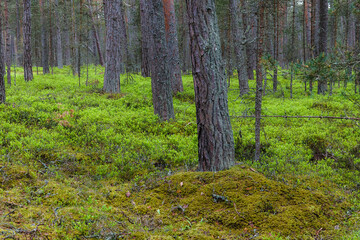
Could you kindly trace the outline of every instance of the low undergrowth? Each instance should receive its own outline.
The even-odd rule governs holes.
[[[287,239],[332,239],[346,236],[350,239],[358,233],[352,231],[359,227],[358,218],[360,203],[358,199],[360,158],[359,122],[349,120],[264,118],[262,124],[262,162],[253,163],[254,147],[254,119],[237,117],[254,114],[254,92],[239,98],[235,75],[229,90],[229,107],[236,144],[238,166],[226,172],[216,173],[203,173],[193,172],[197,166],[197,131],[192,78],[189,74],[183,77],[185,91],[173,97],[176,119],[163,123],[153,113],[150,80],[134,74],[131,82],[122,77],[122,93],[113,95],[104,94],[101,89],[102,75],[97,73],[91,68],[87,87],[84,76],[79,87],[78,79],[70,75],[69,67],[62,70],[54,69],[55,75],[35,75],[35,80],[27,84],[18,78],[16,86],[7,87],[7,104],[0,107],[0,236],[24,239],[116,239],[120,238],[149,239]],[[359,116],[360,97],[347,90],[335,87],[333,96],[316,96],[303,91],[303,83],[299,80],[294,82],[294,99],[289,98],[289,80],[286,74],[280,76],[279,92],[273,94],[268,88],[263,103],[263,115],[348,116]],[[250,81],[250,87],[254,89],[255,81]]]

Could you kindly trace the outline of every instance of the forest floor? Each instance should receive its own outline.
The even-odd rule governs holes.
[[[254,118],[242,118],[254,114],[255,81],[250,81],[251,93],[240,98],[236,76],[232,77],[229,92],[229,107],[236,144],[237,165],[230,170],[216,173],[197,173],[197,132],[192,75],[183,75],[184,92],[174,96],[175,120],[161,123],[153,113],[151,87],[151,81],[138,75],[123,75],[121,79],[121,94],[103,94],[101,87],[103,69],[91,67],[87,87],[85,75],[80,81],[71,75],[70,68],[54,69],[54,75],[35,75],[34,81],[27,83],[23,82],[22,69],[17,69],[17,86],[7,86],[7,104],[0,107],[0,239],[241,239],[360,239],[360,195],[360,132],[359,121],[339,119],[287,118],[264,118],[262,122],[262,162],[252,162],[254,151]],[[269,88],[263,102],[263,115],[360,117],[360,95],[353,94],[352,83],[345,89],[336,85],[333,96],[319,96],[304,91],[304,83],[299,79],[294,82],[294,97],[290,99],[290,80],[286,71],[281,71],[279,90],[274,94]]]

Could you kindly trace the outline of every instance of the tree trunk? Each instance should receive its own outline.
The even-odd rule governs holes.
[[[320,0],[320,20],[319,27],[320,25],[319,42],[319,53],[325,55],[326,57],[327,53],[327,44],[328,16],[328,1],[326,0]],[[327,79],[322,79],[322,78],[318,80],[318,94],[325,94],[327,90]]]
[[[5,84],[4,75],[2,71],[0,71],[0,104],[4,104],[6,100],[5,89]],[[0,58],[2,58],[3,54],[2,35],[2,17],[0,13]],[[0,60],[0,69],[4,68],[4,63],[3,59],[1,59]]]
[[[141,42],[142,52],[141,50],[142,55],[141,68],[142,76],[145,77],[150,77],[151,75],[151,68],[150,64],[151,54],[151,47],[152,45],[151,40],[152,38],[150,30],[149,13],[149,1],[147,0],[140,0],[140,6],[141,28],[141,36],[142,34]]]
[[[238,77],[240,89],[240,95],[247,94],[249,91],[248,77],[247,70],[247,63],[245,45],[246,37],[245,39],[242,19],[238,17],[240,12],[238,11],[239,7],[239,0],[230,0],[230,11],[232,27],[231,26],[232,31],[232,35],[234,43],[234,49],[235,53],[236,65],[238,73]]]
[[[180,60],[179,55],[178,40],[177,31],[176,14],[175,9],[174,0],[161,0],[163,1],[165,21],[165,26],[167,46],[170,65],[170,69],[172,82],[172,87],[173,93],[182,92],[183,90],[183,86],[181,74]]]
[[[48,37],[47,30],[48,32],[47,25],[45,19],[44,5],[44,1],[47,1],[45,0],[39,0],[40,9],[41,27],[41,40],[42,56],[42,60],[43,74],[46,74],[50,72],[49,67],[49,52],[48,41]]]
[[[24,77],[25,81],[30,81],[33,79],[32,64],[31,43],[31,0],[24,0],[24,13],[23,26],[23,30],[24,42],[23,40],[24,48]]]
[[[170,59],[167,54],[168,54],[167,48],[166,37],[165,23],[164,14],[164,8],[161,0],[151,0],[149,3],[149,17],[151,25],[156,27],[152,29],[153,47],[154,51],[151,53],[153,54],[151,64],[152,91],[153,97],[154,113],[159,116],[162,121],[166,121],[175,118],[173,105],[172,94],[170,65]]]
[[[316,24],[316,6],[317,0],[311,0],[311,57],[313,58],[317,57],[316,48],[316,41],[315,43],[317,33]],[[312,83],[310,83],[310,89],[312,89]]]
[[[5,27],[6,45],[5,59],[7,70],[7,82],[10,86],[11,84],[11,52],[10,33],[10,29],[8,11],[8,1],[10,0],[5,0],[4,3],[4,7]]]
[[[255,123],[255,161],[260,161],[261,155],[261,144],[260,140],[261,122],[262,95],[262,85],[263,77],[261,60],[263,55],[264,28],[264,24],[265,6],[264,0],[260,0],[259,4],[258,17],[258,28],[257,35],[258,33],[257,44],[257,56],[256,79],[256,87],[255,110],[255,118],[256,116]]]
[[[214,0],[186,0],[189,19],[190,44],[192,59],[192,66],[195,90],[195,98],[198,134],[199,171],[217,171],[227,169],[234,165],[234,145],[233,134],[228,109],[227,89],[225,72],[221,56],[221,51],[217,19]]]
[[[278,81],[278,69],[277,62],[279,58],[279,37],[280,33],[279,28],[279,0],[274,0],[274,8],[273,6],[274,11],[273,16],[274,14],[274,21],[273,19],[274,29],[274,57],[275,63],[273,75],[273,92],[275,92],[277,91]]]
[[[247,69],[248,79],[254,80],[254,74],[252,62],[253,52],[253,44],[251,43],[253,39],[251,39],[252,35],[252,29],[254,28],[253,23],[254,25],[253,21],[249,21],[249,8],[248,8],[245,0],[241,0],[241,9],[246,10],[244,11],[243,11],[241,16],[242,18],[245,31],[246,44],[245,45],[246,49]],[[248,23],[250,22],[251,24]]]
[[[120,0],[104,0],[104,9],[106,28],[106,58],[104,80],[104,91],[108,93],[120,93],[120,75],[121,53],[120,38],[121,28],[120,24],[121,18],[121,7]]]
[[[60,18],[59,11],[57,10],[55,10],[56,24],[56,43],[57,61],[57,65],[59,69],[62,69],[63,67],[63,52],[62,48],[61,27],[62,19]],[[55,0],[55,7],[56,9],[60,9],[59,4],[59,0]]]
[[[100,66],[104,66],[103,55],[101,49],[101,47],[99,37],[98,31],[97,29],[95,20],[93,16],[92,4],[92,0],[88,0],[89,8],[89,12],[92,22],[92,27],[94,35],[96,48],[98,54]]]

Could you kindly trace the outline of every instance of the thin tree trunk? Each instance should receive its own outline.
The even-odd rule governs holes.
[[[217,171],[227,169],[234,164],[234,141],[228,109],[226,79],[225,72],[221,55],[221,51],[217,19],[214,0],[186,0],[189,19],[190,44],[192,59],[192,66],[195,90],[195,99],[198,130],[199,171]]]
[[[176,14],[175,9],[174,0],[161,0],[163,1],[165,21],[165,25],[166,37],[168,53],[170,64],[171,69],[170,69],[172,81],[172,88],[174,95],[178,92],[183,92],[183,86],[181,74],[180,60],[179,55],[178,40],[177,31]]]
[[[121,14],[121,7],[120,0],[104,0],[104,9],[106,28],[106,62],[104,78],[104,91],[108,93],[120,93],[120,74],[121,54],[120,37],[121,29],[120,22],[122,17]]]
[[[57,65],[58,68],[61,69],[63,68],[63,55],[62,42],[61,31],[62,33],[61,26],[62,20],[59,13],[63,12],[56,9],[60,9],[59,4],[59,0],[55,0],[55,5],[56,11],[55,9],[56,25],[56,39]]]
[[[249,91],[248,77],[247,70],[247,65],[245,45],[245,39],[243,27],[242,19],[238,17],[240,12],[238,11],[239,5],[239,0],[230,0],[230,11],[232,26],[232,35],[234,43],[234,47],[237,71],[238,71],[238,77],[240,89],[240,95],[247,94]]]
[[[250,25],[254,23],[252,21],[251,24],[247,24],[250,22],[248,18],[248,10],[247,5],[245,0],[240,0],[241,5],[241,9],[243,9],[241,17],[242,17],[245,33],[246,43],[245,45],[246,49],[247,69],[248,79],[253,80],[254,78],[254,73],[252,63],[252,58],[253,52],[252,45],[254,45],[250,42],[252,41],[251,36],[251,28],[253,28],[254,27]]]
[[[152,42],[151,44],[152,35],[151,37],[149,18],[150,20],[149,13],[149,1],[147,0],[140,0],[140,5],[141,27],[141,36],[142,34],[141,42],[142,52],[141,50],[142,55],[141,68],[142,76],[145,77],[150,77],[151,75],[151,68],[150,64],[151,54],[151,48]]]
[[[168,56],[165,25],[164,10],[162,0],[150,0],[150,10],[149,15],[152,26],[158,26],[152,29],[153,45],[154,43],[153,50],[154,48],[153,54],[151,71],[152,85],[153,102],[154,108],[154,113],[159,116],[162,121],[166,121],[175,118],[173,105],[171,80],[170,63],[170,59]]]
[[[24,0],[24,13],[23,26],[23,30],[24,42],[23,40],[24,46],[24,77],[25,81],[30,81],[33,79],[32,64],[31,43],[31,0]]]
[[[47,30],[48,32],[46,21],[45,23],[44,1],[47,1],[45,0],[39,0],[40,9],[41,27],[41,38],[42,56],[42,60],[43,74],[46,74],[50,72],[49,67],[49,52],[48,41],[48,37]]]
[[[278,79],[278,69],[277,62],[279,58],[279,37],[280,33],[279,28],[279,0],[273,0],[274,2],[274,8],[273,6],[274,11],[273,16],[274,14],[274,21],[273,19],[274,25],[274,57],[275,63],[273,75],[273,92],[275,92],[277,91]]]
[[[93,15],[92,4],[92,0],[88,0],[89,8],[89,12],[92,22],[92,27],[94,35],[96,45],[96,49],[98,54],[100,66],[104,66],[103,56],[102,52],[99,38],[98,31],[96,27],[96,23]]]
[[[319,27],[320,25],[319,42],[319,53],[322,54],[326,56],[327,54],[327,44],[328,16],[328,1],[326,0],[320,0],[320,20]],[[327,90],[327,79],[322,78],[318,80],[318,94],[325,94]]]
[[[6,44],[6,48],[5,59],[7,70],[7,82],[10,86],[11,84],[11,52],[10,33],[10,29],[8,13],[8,1],[10,0],[5,0],[4,2],[4,6],[5,28]]]
[[[4,75],[2,71],[0,71],[0,104],[4,104],[6,101],[5,84]],[[3,54],[2,33],[2,17],[0,13],[0,58],[2,58]],[[0,59],[0,69],[4,68],[4,63],[3,59]]]
[[[260,161],[261,157],[261,144],[260,140],[261,120],[262,97],[262,86],[263,76],[261,60],[263,54],[264,28],[265,2],[262,0],[260,0],[259,4],[258,17],[258,28],[257,35],[258,33],[257,44],[257,56],[256,79],[256,87],[255,110],[255,118],[256,116],[255,123],[255,161]]]

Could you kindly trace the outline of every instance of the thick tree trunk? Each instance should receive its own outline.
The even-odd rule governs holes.
[[[246,51],[247,67],[248,79],[254,80],[254,70],[252,62],[253,55],[253,44],[251,43],[253,39],[250,39],[254,36],[252,34],[252,30],[254,27],[254,21],[250,21],[248,16],[252,14],[249,8],[248,8],[245,0],[240,0],[241,6],[241,8],[245,11],[243,11],[241,16],[242,18],[245,31],[246,42],[245,47],[246,47]]]
[[[23,40],[24,48],[24,77],[25,81],[30,81],[33,79],[32,64],[31,43],[31,0],[24,0],[24,13],[23,26],[23,30],[24,42]]]
[[[48,37],[48,32],[47,25],[45,20],[44,3],[45,0],[39,0],[40,9],[41,27],[41,40],[42,56],[42,60],[43,74],[46,74],[50,72],[49,67],[49,56]]]
[[[240,89],[240,95],[247,94],[249,91],[248,77],[247,70],[247,63],[245,45],[246,37],[245,39],[244,32],[242,18],[238,18],[240,11],[238,11],[239,7],[239,0],[230,0],[230,10],[232,30],[232,35],[234,43],[234,49],[236,62],[236,66],[238,73],[238,77]]]
[[[173,105],[172,94],[170,65],[170,59],[168,55],[166,39],[166,32],[165,27],[164,10],[162,0],[151,0],[149,9],[150,9],[149,15],[152,26],[157,26],[152,29],[152,36],[154,45],[153,48],[154,49],[151,63],[152,65],[151,70],[153,102],[154,108],[154,113],[160,117],[164,121],[169,120],[175,118]]]
[[[141,50],[142,55],[141,68],[142,76],[145,77],[150,77],[151,75],[151,65],[150,61],[151,57],[151,47],[152,45],[151,40],[152,38],[150,30],[150,25],[149,18],[150,20],[149,11],[149,1],[147,0],[140,0],[140,6],[141,28],[141,36],[142,34],[141,42],[142,52]]]
[[[221,56],[221,51],[217,19],[214,0],[186,0],[189,19],[190,40],[190,44],[192,59],[192,65],[195,90],[195,95],[196,111],[198,130],[198,136],[199,170],[204,171],[217,171],[227,169],[234,164],[234,145],[233,134],[229,115],[225,72]]]
[[[106,58],[104,80],[104,91],[108,93],[120,93],[120,75],[121,53],[120,39],[121,27],[120,22],[122,17],[121,14],[121,7],[120,0],[104,0],[104,8],[106,28]]]
[[[258,33],[257,42],[257,56],[256,79],[256,87],[255,110],[255,161],[260,161],[261,155],[261,144],[260,140],[261,124],[261,119],[262,97],[262,93],[263,89],[262,83],[263,79],[262,66],[261,61],[263,54],[264,29],[265,4],[264,0],[260,0],[259,4],[258,17],[258,28],[257,35]]]
[[[61,69],[63,68],[63,57],[62,42],[61,31],[62,33],[61,26],[62,20],[60,17],[59,10],[56,10],[60,8],[59,5],[59,0],[55,0],[55,5],[56,11],[55,9],[56,25],[56,43],[57,61],[57,67]]]
[[[5,89],[5,84],[4,75],[2,71],[0,71],[0,104],[4,104],[6,100]],[[2,34],[0,34],[0,54],[0,58],[2,58],[1,56],[3,56]],[[0,13],[0,33],[2,33],[2,17]],[[3,59],[1,59],[0,60],[0,69],[3,68],[4,68],[4,63]]]
[[[179,55],[178,40],[177,31],[176,14],[175,9],[174,0],[161,0],[163,1],[165,21],[165,25],[166,37],[168,53],[170,64],[170,69],[172,81],[172,87],[173,93],[182,92],[183,90],[183,86],[181,74],[180,60]]]
[[[181,47],[182,51],[181,54],[182,68],[182,72],[185,73],[189,72],[191,68],[191,60],[189,44],[190,46],[190,40],[188,28],[188,16],[186,10],[185,1],[180,1],[180,14],[179,18],[181,33]]]
[[[328,1],[326,0],[320,0],[320,21],[319,25],[320,29],[319,38],[319,53],[325,55],[327,55],[327,40],[328,20]],[[318,80],[318,94],[325,94],[327,90],[327,79],[322,79],[322,78]]]

